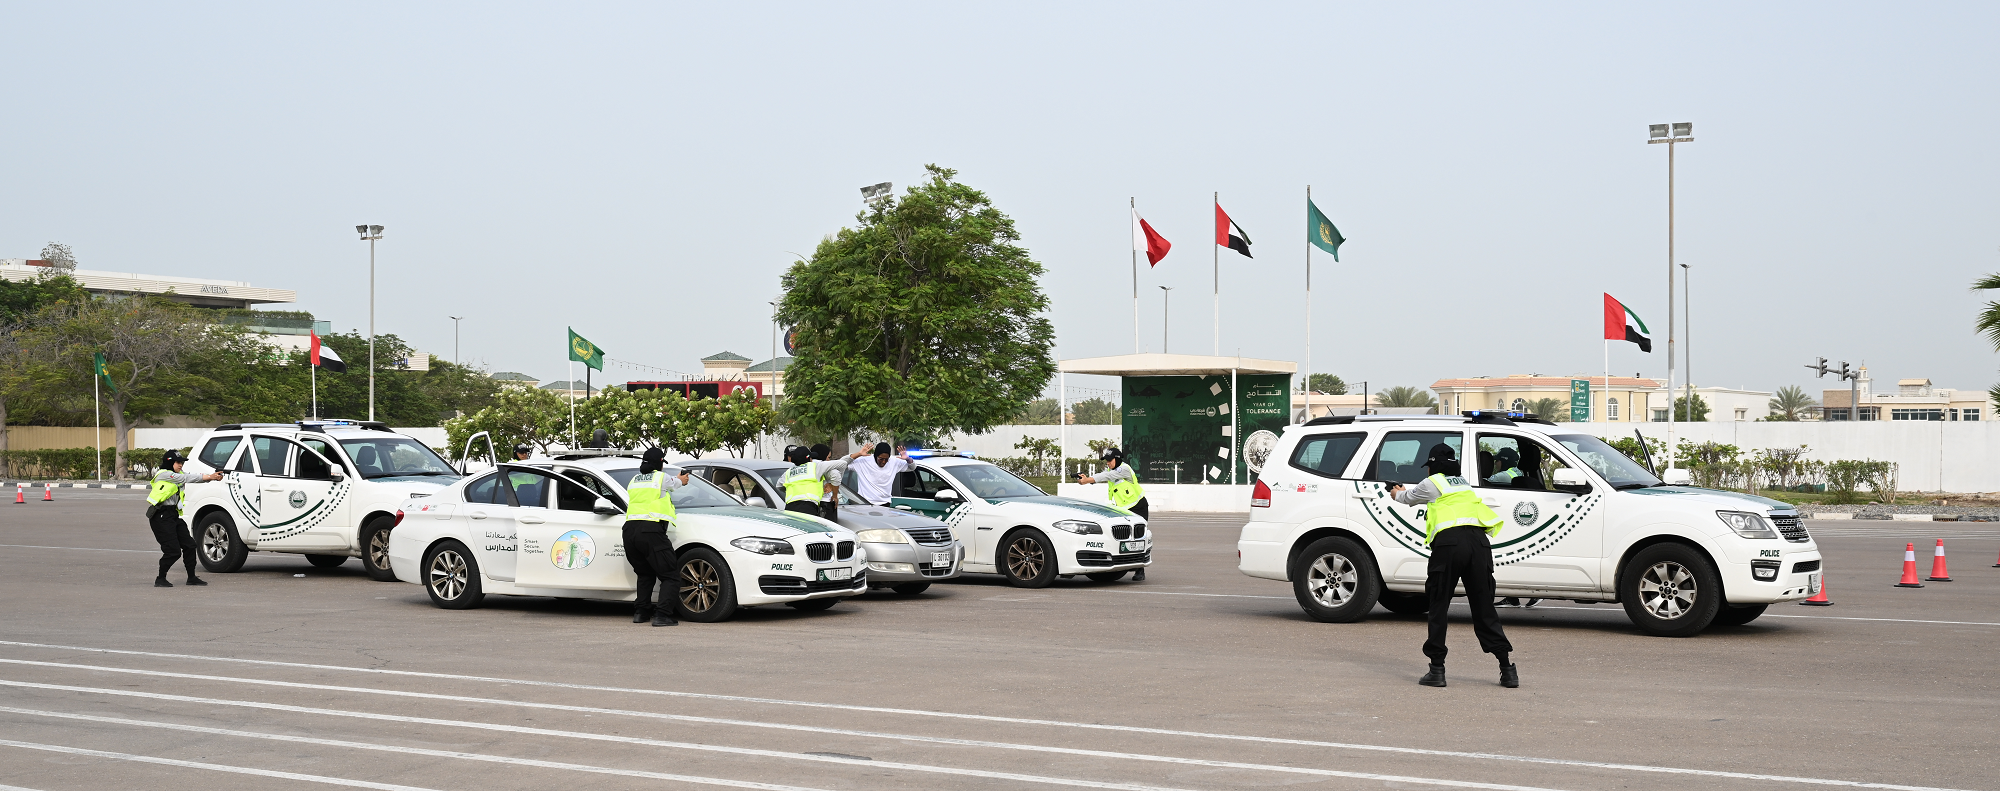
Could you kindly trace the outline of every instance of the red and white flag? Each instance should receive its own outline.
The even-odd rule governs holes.
[[[311,366],[323,368],[332,372],[344,372],[346,368],[345,363],[331,347],[323,346],[321,339],[316,333],[311,333],[309,357]]]
[[[1251,243],[1246,233],[1217,204],[1215,208],[1216,220],[1216,244],[1238,251],[1246,257],[1252,257],[1249,248]]]
[[[1167,255],[1171,248],[1171,243],[1158,233],[1133,208],[1132,212],[1133,226],[1133,250],[1145,252],[1150,265],[1156,265]]]

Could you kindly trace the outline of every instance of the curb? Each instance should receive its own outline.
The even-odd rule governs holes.
[[[0,489],[9,486],[32,489],[37,488],[92,488],[115,489],[148,489],[148,484],[75,483],[21,482],[8,482],[0,484]]]
[[[1805,513],[1804,518],[1808,520],[1845,520],[1890,521],[1943,522],[1989,522],[2000,521],[2000,518],[1988,516],[1965,516],[1954,514],[1857,514],[1850,512],[1827,512],[1825,513]]]

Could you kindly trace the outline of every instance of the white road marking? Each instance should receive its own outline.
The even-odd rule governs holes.
[[[1098,758],[1126,759],[1187,765],[1401,782],[1458,788],[1501,789],[1509,791],[1548,791],[1533,787],[1332,770],[981,741],[736,720],[554,704],[544,704],[422,693],[415,693],[280,682],[286,686],[523,707],[786,730],[975,747],[1047,752]],[[796,753],[659,740],[468,721],[449,720],[156,693],[0,680],[2,686],[90,693],[214,705],[233,706],[309,714],[553,736],[789,759],[860,763],[875,767],[1100,788],[1151,788],[1079,780],[842,757],[836,753]],[[194,678],[262,684],[254,680],[198,676]],[[184,677],[180,674],[157,674]]]
[[[15,548],[31,548],[88,551],[127,552],[135,552],[149,554],[160,554],[160,550],[141,550],[97,548],[50,546],[0,544],[0,547]]]
[[[580,772],[676,781],[696,784],[758,789],[766,791],[822,791],[803,787],[622,769],[494,755],[430,749],[225,729],[161,722],[6,707],[0,707],[1,712],[123,725],[160,728],[188,732],[346,748],[469,760]]]
[[[112,654],[198,660],[506,684],[723,701],[966,720],[1272,744],[1581,767],[1629,771],[1758,780],[1830,786],[1891,789],[1902,791],[1947,791],[1929,787],[1870,783],[1794,776],[1749,774],[1712,770],[1611,763],[1500,754],[1448,751],[1417,748],[1165,729],[1123,725],[1050,720],[775,699],[476,676],[262,660],[1,641],[0,645],[9,645]],[[114,668],[102,668],[115,671],[166,675],[162,673]],[[10,663],[62,665],[58,663],[37,663],[26,660],[2,660]],[[297,682],[270,682],[276,684],[292,684]]]
[[[155,764],[318,783],[386,791],[431,791],[418,787],[338,778],[166,758],[0,739],[0,746],[4,746]],[[30,791],[13,786],[0,786],[0,791]]]
[[[1798,615],[1767,613],[1760,617],[1827,620],[1872,621],[1877,622],[1954,625],[2000,626],[2000,622],[1966,622],[1931,620],[1884,618],[1872,618],[1844,616]],[[1624,614],[1622,609],[1609,609],[1598,607],[1581,607],[1538,605],[1532,608],[1502,608],[1508,609],[1597,611],[1595,612]],[[1463,602],[1453,602],[1453,607],[1464,607],[1469,605]],[[1614,608],[1620,606],[1608,602]]]

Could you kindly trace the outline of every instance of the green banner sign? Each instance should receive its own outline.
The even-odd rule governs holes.
[[[1570,420],[1574,422],[1587,422],[1591,420],[1591,404],[1590,379],[1571,379]]]
[[[1122,447],[1144,483],[1230,483],[1233,469],[1237,484],[1250,484],[1261,470],[1283,427],[1290,422],[1289,375],[1237,375],[1233,394],[1230,375],[1123,377]]]

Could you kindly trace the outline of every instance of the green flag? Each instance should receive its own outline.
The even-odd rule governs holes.
[[[604,360],[604,351],[570,329],[568,333],[569,345],[569,360],[585,363],[587,367],[602,371]]]
[[[1334,226],[1309,199],[1308,210],[1309,242],[1334,256],[1334,261],[1338,261],[1338,248],[1346,240]]]
[[[94,373],[101,379],[104,386],[113,394],[118,392],[117,388],[113,382],[108,371],[106,359],[102,353],[93,353]]]

